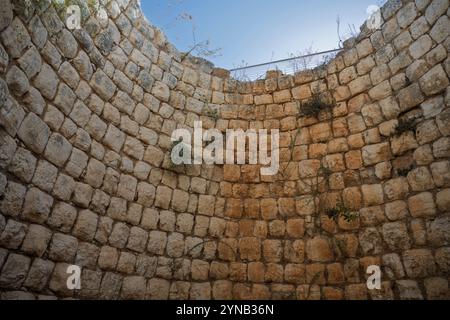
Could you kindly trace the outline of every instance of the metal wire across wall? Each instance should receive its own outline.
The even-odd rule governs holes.
[[[253,81],[265,78],[267,71],[279,71],[286,75],[292,75],[303,70],[312,69],[321,65],[327,62],[336,56],[335,55],[343,49],[336,49],[315,53],[285,59],[249,66],[244,66],[230,70],[232,77],[237,80],[244,81]]]

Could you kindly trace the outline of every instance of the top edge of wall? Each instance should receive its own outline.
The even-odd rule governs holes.
[[[130,19],[134,26],[138,25],[145,38],[150,41],[161,50],[168,54],[171,58],[187,67],[206,74],[238,83],[247,84],[262,82],[268,79],[284,77],[292,77],[313,72],[326,75],[329,68],[348,51],[356,47],[358,43],[368,38],[376,32],[381,30],[386,21],[390,18],[407,3],[413,0],[388,0],[381,8],[382,21],[380,27],[376,29],[371,29],[367,27],[368,22],[367,20],[363,23],[357,36],[344,41],[342,50],[332,59],[325,64],[315,68],[299,71],[292,75],[285,75],[281,72],[276,70],[268,70],[265,78],[252,81],[242,81],[232,78],[230,70],[218,67],[206,59],[194,56],[190,54],[184,57],[185,53],[179,51],[167,38],[164,32],[158,27],[153,25],[143,11],[141,7],[141,0],[30,0],[36,4],[32,12],[25,7],[29,4],[29,0],[18,0],[14,2],[14,8],[20,10],[30,18],[37,10],[43,12],[48,9],[51,3],[66,5],[77,4],[88,10],[90,6],[99,4],[105,8],[109,18],[116,18],[123,13]],[[89,15],[89,11],[83,18],[82,28],[86,27],[86,23],[95,18]]]

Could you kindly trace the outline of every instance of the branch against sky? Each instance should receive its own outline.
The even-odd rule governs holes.
[[[222,49],[212,47],[210,39],[202,40],[198,40],[197,31],[197,27],[195,19],[193,15],[187,11],[182,11],[170,22],[161,28],[164,30],[167,30],[173,27],[177,24],[181,23],[185,23],[189,24],[192,30],[192,41],[187,50],[182,56],[183,60],[192,54],[199,57],[203,58],[207,58],[216,57],[221,55]],[[167,8],[171,11],[180,9],[185,0],[169,0],[167,4]]]
[[[323,5],[321,10],[317,10],[315,2],[307,0],[285,0],[286,7],[280,6],[278,0],[268,0],[260,4],[256,12],[254,4],[259,0],[200,1],[188,0],[155,0],[153,1],[143,1],[142,5],[144,10],[175,44],[183,52],[192,51],[192,55],[211,56],[206,60],[210,60],[216,65],[231,69],[245,61],[250,65],[258,64],[286,58],[286,53],[295,53],[307,49],[312,42],[316,51],[325,51],[337,48],[340,40],[336,32],[336,16],[340,16],[342,34],[359,32],[359,27],[368,17],[367,8],[382,4],[386,0],[362,0],[355,3],[350,0],[316,0]],[[196,41],[194,43],[192,33],[195,24]],[[271,51],[276,50],[274,59],[269,59]],[[205,46],[213,51],[199,52]],[[214,49],[219,47],[223,49],[223,54]],[[297,15],[292,14],[300,9],[304,10]],[[274,10],[279,10],[279,15],[273,16]],[[271,21],[263,24],[262,21]]]

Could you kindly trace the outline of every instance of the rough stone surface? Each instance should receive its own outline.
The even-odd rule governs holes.
[[[388,1],[381,10],[382,24],[376,31],[363,26],[361,35],[345,43],[343,51],[321,68],[286,75],[270,70],[264,79],[246,83],[231,78],[229,72],[216,68],[202,59],[182,56],[158,29],[147,23],[136,0],[99,1],[106,9],[108,20],[92,15],[83,20],[81,29],[69,30],[54,7],[26,8],[27,1],[5,0],[0,7],[0,299],[10,299],[288,299],[448,299],[450,262],[450,127],[449,0]],[[196,121],[202,121],[204,130],[279,130],[279,170],[275,176],[264,175],[263,164],[232,164],[227,154],[225,164],[177,165],[171,162],[172,134],[177,128],[192,132]],[[382,291],[367,290],[365,268],[378,264],[383,270]],[[67,266],[74,264],[82,267],[82,289],[75,292],[67,289]]]
[[[38,116],[33,113],[29,113],[29,115],[24,119],[18,132],[18,135],[25,144],[33,151],[37,153],[42,153],[48,141],[50,133],[50,129]]]

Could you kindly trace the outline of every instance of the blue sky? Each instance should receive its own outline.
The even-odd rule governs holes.
[[[377,0],[218,0],[142,0],[142,7],[145,14],[152,24],[164,30],[170,41],[180,50],[187,51],[193,42],[192,31],[192,21],[196,27],[196,37],[198,42],[210,40],[212,48],[221,48],[221,56],[207,58],[219,67],[230,68],[241,66],[243,61],[250,65],[288,57],[290,53],[296,54],[310,47],[317,51],[322,51],[337,48],[338,44],[338,38],[336,28],[336,18],[340,15],[342,35],[348,32],[348,25],[353,25],[359,30],[360,25],[367,19],[366,9],[369,5],[376,4]],[[190,21],[178,18],[186,12],[194,18]]]

